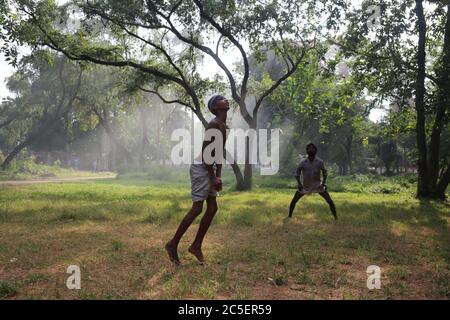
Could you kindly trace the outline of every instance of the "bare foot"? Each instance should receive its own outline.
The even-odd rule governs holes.
[[[168,242],[165,246],[165,248],[168,254],[170,261],[176,265],[178,265],[180,264],[180,260],[179,260],[176,247],[175,247],[170,243],[172,242]]]
[[[191,245],[188,249],[188,252],[194,255],[200,263],[204,263],[205,261],[204,257],[202,253],[201,248],[196,248],[192,246]]]

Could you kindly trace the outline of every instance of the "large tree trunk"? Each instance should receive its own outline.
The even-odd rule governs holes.
[[[437,109],[431,135],[429,149],[429,181],[430,197],[444,199],[445,197],[445,190],[448,185],[448,178],[445,173],[444,173],[439,182],[440,162],[440,155],[439,153],[441,141],[441,133],[448,120],[448,109],[450,106],[450,3],[447,7],[447,15],[445,29],[444,43],[442,55],[442,63],[439,72],[438,81],[439,83],[437,105]]]
[[[17,156],[19,152],[28,146],[31,142],[32,141],[26,140],[25,141],[16,146],[7,156],[3,162],[1,166],[2,170],[5,170],[9,165],[13,159]]]
[[[141,147],[139,160],[141,169],[143,172],[145,168],[146,156],[146,151],[148,147],[149,143],[148,135],[147,120],[147,113],[144,106],[141,106],[139,112],[140,110],[141,130],[142,134],[141,141]]]
[[[423,10],[423,5],[422,0],[416,0],[416,6],[415,10],[418,19],[417,23],[419,36],[418,45],[418,58],[417,60],[418,68],[416,79],[415,106],[417,115],[416,130],[416,134],[418,153],[418,174],[417,197],[421,198],[429,196],[429,189],[427,159],[426,134],[425,131],[425,104],[424,100],[425,92],[425,65],[426,53],[425,49],[426,35],[426,23]]]
[[[349,174],[351,174],[353,173],[352,162],[352,151],[353,139],[353,135],[352,133],[347,137],[346,146],[346,154],[348,166],[348,170]]]
[[[448,185],[450,179],[448,169],[439,178],[440,166],[440,155],[439,151],[441,142],[441,133],[448,120],[448,110],[450,103],[449,91],[450,89],[450,5],[447,5],[447,12],[443,50],[441,59],[442,63],[438,72],[438,93],[435,117],[430,138],[429,149],[426,148],[425,117],[424,113],[425,75],[425,53],[426,25],[423,12],[422,1],[416,0],[416,13],[418,18],[419,36],[418,59],[418,70],[416,86],[417,136],[417,141],[419,154],[418,169],[418,179],[417,198],[445,199],[445,191]]]
[[[440,199],[445,200],[446,196],[445,197],[445,192],[450,182],[450,165],[445,171],[441,177],[437,186],[435,194],[436,198]]]
[[[72,108],[73,103],[76,97],[80,87],[82,75],[82,73],[80,72],[73,95],[69,100],[65,109],[64,104],[66,95],[63,76],[62,76],[65,59],[59,66],[59,70],[58,72],[60,83],[62,86],[62,95],[61,100],[57,103],[57,107],[53,117],[49,119],[44,119],[45,121],[39,129],[35,133],[31,133],[27,136],[23,142],[18,145],[11,151],[3,162],[1,166],[3,170],[7,168],[12,160],[16,157],[18,153],[26,147],[30,145],[37,140],[53,132],[59,119],[67,114]]]
[[[250,190],[252,187],[252,183],[253,165],[251,164],[250,157],[252,147],[249,136],[247,136],[246,139],[245,149],[246,155],[245,154],[244,176],[244,181],[243,188],[240,190]],[[252,118],[254,119],[249,124],[249,128],[252,130],[256,130],[257,125],[256,124],[256,118]],[[252,141],[252,143],[258,143],[258,141]],[[252,161],[254,160],[253,158]]]
[[[244,182],[242,191],[243,190],[250,190],[252,186],[252,165],[250,162],[250,152],[251,148],[250,141],[249,137],[246,137],[246,142],[245,149],[246,154],[245,158],[244,173]]]
[[[236,179],[236,189],[239,190],[245,190],[245,185],[244,178],[242,174],[239,165],[236,163],[232,163],[231,166]]]
[[[20,152],[20,151],[29,146],[37,140],[42,138],[50,134],[55,130],[58,119],[56,116],[52,121],[47,122],[45,125],[34,134],[30,134],[24,141],[19,144],[10,152],[2,163],[1,167],[4,171],[8,167],[11,162]]]
[[[239,166],[236,162],[235,159],[232,164],[231,162],[231,167],[235,176],[236,182],[236,189],[239,190],[244,190],[245,188],[244,178],[242,174],[241,170]],[[227,159],[234,159],[234,157],[232,155],[227,153]]]
[[[155,119],[156,123],[156,148],[157,150],[161,150],[161,118],[160,107],[157,107],[155,111],[156,115]],[[160,165],[162,159],[163,163],[161,164],[164,164],[164,157],[162,157],[160,152],[157,152],[156,155],[155,159],[157,163],[157,165]]]

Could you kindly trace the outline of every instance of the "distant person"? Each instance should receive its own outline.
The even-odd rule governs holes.
[[[217,194],[222,188],[221,171],[223,165],[215,162],[215,169],[213,164],[206,164],[204,151],[207,146],[213,142],[213,138],[212,141],[204,141],[202,147],[202,154],[195,159],[200,163],[191,164],[190,168],[190,172],[192,196],[192,207],[181,222],[174,236],[165,246],[165,248],[171,261],[176,265],[180,264],[177,248],[181,238],[197,216],[200,215],[203,209],[203,203],[206,199],[207,209],[200,223],[195,239],[187,251],[193,254],[202,264],[205,260],[201,249],[203,240],[216,212],[218,209],[216,200]],[[224,97],[220,95],[215,95],[208,101],[208,108],[216,117],[209,122],[206,131],[213,129],[219,130],[222,135],[222,149],[225,149],[226,131],[227,127],[226,125],[227,113],[230,108],[228,100]]]
[[[296,170],[295,176],[298,183],[298,188],[291,202],[289,210],[289,217],[290,219],[297,203],[305,194],[318,193],[326,200],[335,219],[337,220],[337,215],[335,206],[327,190],[326,184],[327,176],[327,171],[324,165],[324,161],[316,156],[317,152],[317,148],[313,143],[309,143],[306,148],[306,150],[308,157],[300,162]],[[303,176],[303,184],[299,177]],[[319,178],[322,171],[323,179]]]
[[[79,166],[79,162],[80,160],[78,156],[73,156],[72,159],[72,165],[74,169],[78,170]]]

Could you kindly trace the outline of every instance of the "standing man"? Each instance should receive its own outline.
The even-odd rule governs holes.
[[[207,206],[194,241],[187,251],[192,254],[202,263],[205,261],[201,249],[203,240],[207,231],[218,208],[216,200],[217,194],[222,188],[221,172],[222,168],[222,163],[210,163],[210,161],[205,161],[210,156],[215,157],[215,148],[209,156],[204,148],[215,141],[214,136],[210,141],[204,140],[202,147],[202,154],[195,159],[200,163],[191,164],[190,169],[192,196],[192,207],[181,222],[172,239],[166,244],[165,248],[168,254],[169,258],[174,264],[179,265],[180,262],[177,251],[178,245],[180,240],[186,231],[195,219],[203,211],[203,203],[206,199]],[[227,113],[230,108],[228,100],[223,95],[215,95],[208,101],[208,108],[216,117],[208,123],[205,135],[207,135],[209,130],[220,132],[222,139],[218,142],[222,145],[216,147],[225,150],[226,132],[227,127],[226,125]]]
[[[306,147],[306,150],[308,157],[300,162],[295,175],[298,184],[298,188],[291,202],[289,212],[289,218],[291,218],[296,204],[305,194],[318,193],[326,200],[335,219],[337,220],[337,215],[335,206],[326,188],[327,172],[324,166],[324,161],[316,156],[317,152],[317,148],[313,143],[309,143]],[[320,175],[321,170],[322,171],[323,179],[321,182]],[[300,178],[300,177],[301,173],[303,176],[303,185]]]

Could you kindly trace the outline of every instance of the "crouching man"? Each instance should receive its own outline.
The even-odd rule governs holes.
[[[337,215],[335,206],[327,190],[326,184],[327,176],[327,171],[324,165],[324,161],[316,156],[317,152],[317,148],[313,143],[309,143],[306,148],[306,150],[308,157],[300,162],[296,171],[296,175],[295,176],[298,183],[298,188],[290,204],[289,213],[289,218],[291,218],[297,202],[306,194],[318,193],[326,200],[335,219],[337,220]],[[322,171],[323,180],[321,180],[320,174]],[[301,177],[303,175],[303,182],[302,184]]]

